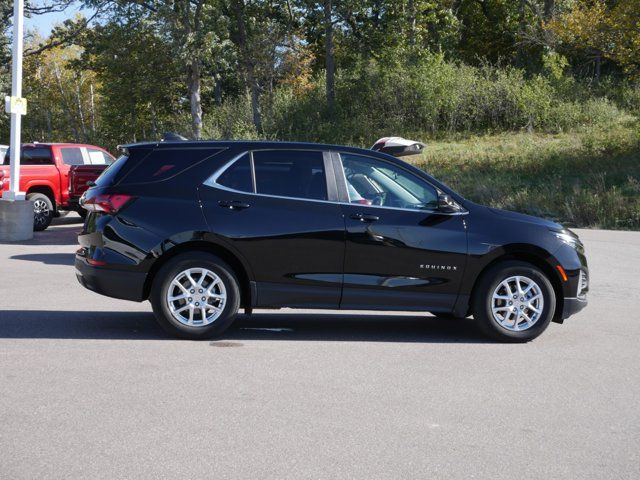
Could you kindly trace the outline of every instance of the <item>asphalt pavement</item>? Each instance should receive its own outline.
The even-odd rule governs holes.
[[[0,479],[66,478],[353,479],[638,479],[640,471],[640,232],[578,231],[586,246],[591,272],[590,306],[561,325],[552,324],[542,336],[527,345],[496,344],[484,338],[471,320],[439,320],[427,315],[294,310],[260,311],[250,317],[241,317],[222,341],[184,342],[167,337],[156,325],[148,303],[138,304],[101,297],[82,288],[75,279],[73,263],[79,220],[74,213],[28,242],[0,246]]]

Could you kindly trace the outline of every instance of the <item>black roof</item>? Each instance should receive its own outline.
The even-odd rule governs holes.
[[[174,148],[178,147],[183,148],[231,148],[236,149],[241,148],[252,149],[270,149],[279,148],[312,150],[313,149],[319,150],[338,151],[360,153],[366,152],[370,154],[377,153],[371,150],[362,148],[331,144],[326,144],[306,142],[274,141],[219,140],[189,140],[187,141],[166,141],[144,142],[121,145],[120,148],[130,149],[141,148]]]

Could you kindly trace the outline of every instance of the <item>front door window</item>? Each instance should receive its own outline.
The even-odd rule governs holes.
[[[416,176],[393,164],[371,158],[348,154],[342,154],[342,159],[350,203],[417,210],[433,210],[437,208],[438,196],[436,189]]]

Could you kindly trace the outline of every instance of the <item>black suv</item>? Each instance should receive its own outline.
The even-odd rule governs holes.
[[[551,320],[559,322],[586,306],[588,271],[582,243],[574,233],[551,221],[474,204],[415,167],[386,154],[362,149],[320,144],[270,142],[173,142],[133,144],[123,147],[125,154],[107,169],[80,201],[89,212],[81,235],[75,263],[78,280],[87,288],[107,296],[136,301],[150,300],[157,319],[166,330],[180,337],[195,339],[219,336],[231,325],[238,309],[293,307],[339,309],[424,311],[453,318],[473,315],[485,332],[502,341],[528,341],[543,332]]]

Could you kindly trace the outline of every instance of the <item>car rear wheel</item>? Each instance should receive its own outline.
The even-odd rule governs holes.
[[[53,203],[49,197],[42,193],[31,193],[26,196],[26,199],[33,202],[34,206],[34,231],[43,231],[50,225],[54,215],[54,207]]]
[[[158,272],[153,283],[150,298],[155,315],[160,325],[170,334],[187,339],[206,339],[220,336],[233,323],[240,304],[240,296],[238,282],[233,270],[220,258],[205,252],[193,252],[179,255],[168,262]]]
[[[473,297],[473,314],[481,329],[488,335],[500,341],[509,342],[527,342],[537,337],[547,328],[553,317],[555,310],[556,299],[554,290],[549,280],[543,272],[529,263],[518,261],[509,261],[498,264],[485,273],[480,279]]]

